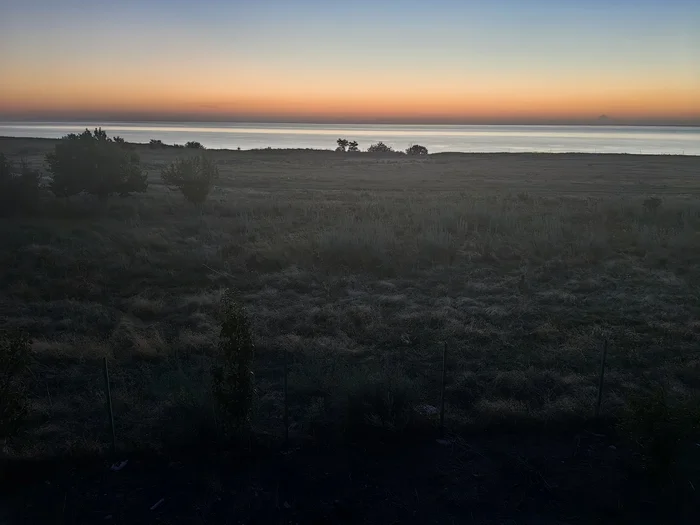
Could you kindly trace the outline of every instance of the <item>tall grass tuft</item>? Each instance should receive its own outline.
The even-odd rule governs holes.
[[[253,399],[255,393],[253,368],[254,346],[250,321],[243,306],[232,291],[226,290],[221,301],[221,316],[222,324],[219,339],[217,361],[213,368],[213,392],[217,406],[220,426],[226,435],[244,429],[250,422]]]

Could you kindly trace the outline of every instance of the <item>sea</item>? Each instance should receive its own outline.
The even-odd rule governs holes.
[[[307,148],[316,149],[335,149],[337,138],[344,138],[357,142],[362,150],[374,143],[381,141],[397,150],[404,150],[414,144],[424,145],[431,152],[530,152],[563,153],[567,152],[686,155],[700,155],[700,127],[640,126],[615,126],[609,125],[587,126],[503,125],[413,125],[353,124],[223,123],[191,122],[184,123],[148,122],[0,122],[0,136],[56,138],[101,126],[111,136],[122,136],[127,142],[147,143],[153,138],[168,144],[183,144],[189,141],[196,141],[208,148],[217,149]]]

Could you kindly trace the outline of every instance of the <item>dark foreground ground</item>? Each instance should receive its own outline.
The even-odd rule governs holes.
[[[700,521],[700,476],[686,465],[671,475],[655,475],[639,468],[637,461],[606,429],[557,431],[496,432],[443,439],[423,438],[410,442],[393,443],[373,440],[371,445],[326,446],[308,445],[273,451],[263,446],[243,446],[238,453],[219,453],[200,449],[184,455],[119,458],[129,460],[120,470],[113,470],[111,461],[101,459],[9,464],[2,474],[3,523],[106,523],[133,524],[148,523],[257,524],[394,523],[573,524],[577,523],[692,524]]]

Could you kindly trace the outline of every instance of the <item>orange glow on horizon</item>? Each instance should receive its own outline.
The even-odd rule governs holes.
[[[172,65],[166,64],[155,70],[141,66],[117,75],[104,64],[86,76],[77,65],[60,71],[42,70],[16,64],[12,82],[0,85],[0,112],[7,113],[61,113],[102,112],[159,115],[185,114],[198,115],[204,120],[214,117],[281,119],[420,119],[479,119],[486,120],[595,118],[602,114],[621,119],[677,119],[700,118],[700,78],[690,71],[681,76],[648,78],[641,74],[620,73],[606,78],[578,73],[555,77],[534,72],[494,72],[471,75],[438,70],[432,74],[409,70],[360,72],[336,69],[320,75],[312,70],[284,71],[252,68],[245,72],[223,72],[212,64],[202,63],[197,71],[184,76]]]

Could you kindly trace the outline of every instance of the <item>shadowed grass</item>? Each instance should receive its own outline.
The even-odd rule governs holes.
[[[4,251],[0,252],[0,326],[24,329],[33,337],[38,379],[32,399],[36,406],[27,435],[13,445],[15,454],[28,455],[104,447],[109,440],[104,412],[100,358],[110,358],[118,437],[123,446],[153,447],[208,432],[212,425],[211,373],[219,329],[218,308],[223,287],[237,288],[250,315],[256,344],[256,388],[252,424],[258,431],[282,435],[282,351],[291,352],[290,413],[294,431],[304,435],[363,427],[399,430],[426,416],[414,407],[438,405],[442,340],[448,343],[447,417],[450,425],[526,420],[549,421],[591,417],[595,400],[600,340],[611,339],[604,413],[617,412],[643,381],[654,378],[679,391],[697,388],[700,296],[700,183],[696,158],[562,155],[435,155],[425,159],[349,157],[323,153],[211,152],[222,178],[200,211],[189,208],[157,182],[158,172],[176,153],[146,148],[140,152],[152,178],[148,194],[100,208],[87,199],[51,204],[36,218],[0,220]],[[644,203],[653,194],[663,201],[652,211]],[[17,145],[2,139],[0,145],[11,157]]]

